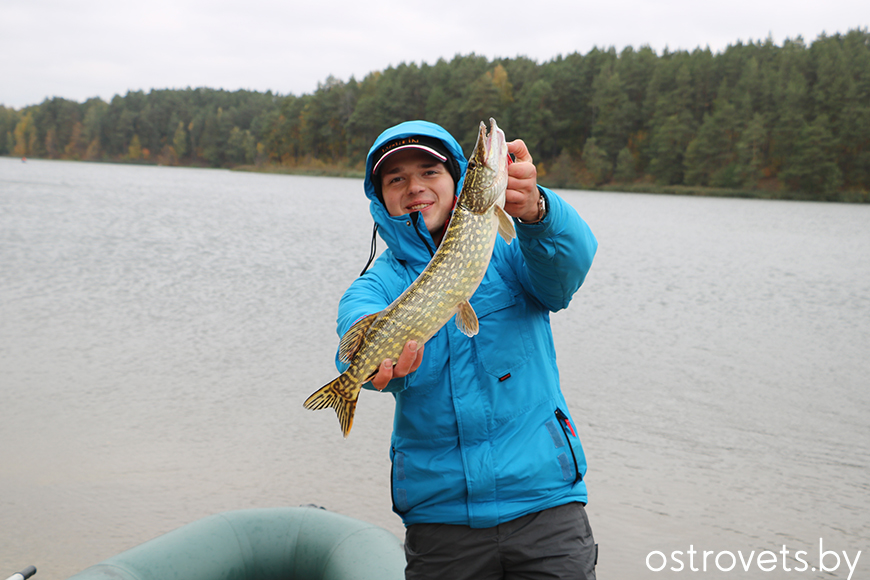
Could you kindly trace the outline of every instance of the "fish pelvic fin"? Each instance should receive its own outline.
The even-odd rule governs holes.
[[[309,396],[303,404],[304,408],[311,410],[318,410],[331,407],[335,410],[344,438],[347,438],[352,427],[356,407],[358,399],[359,390],[355,390],[357,395],[347,399],[348,394],[352,392],[352,379],[344,373]]]
[[[366,334],[371,325],[380,313],[376,313],[364,317],[355,322],[347,332],[343,336],[340,341],[338,352],[338,357],[341,362],[349,364],[360,347],[363,343]]]
[[[467,299],[459,304],[456,319],[456,324],[459,330],[467,336],[472,337],[478,333],[479,329],[479,322],[475,312]]]
[[[513,222],[509,215],[504,210],[501,206],[495,205],[495,214],[498,220],[498,232],[509,245],[516,236],[516,234]]]

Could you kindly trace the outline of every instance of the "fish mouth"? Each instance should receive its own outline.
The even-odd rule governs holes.
[[[480,130],[479,141],[483,149],[478,151],[480,161],[496,170],[501,167],[506,166],[507,162],[507,150],[505,134],[498,126],[494,118],[490,118],[490,128],[487,135],[486,123],[480,122]]]
[[[498,126],[495,120],[491,118],[489,133],[485,123],[480,122],[478,138],[474,151],[468,160],[463,188],[460,194],[460,205],[475,213],[484,213],[494,204],[504,208],[505,194],[508,178],[508,152],[504,133]]]

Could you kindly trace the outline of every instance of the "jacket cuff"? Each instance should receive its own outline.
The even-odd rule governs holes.
[[[519,238],[530,239],[550,237],[553,232],[553,225],[559,223],[563,209],[561,205],[564,203],[554,192],[542,186],[537,185],[539,193],[545,197],[546,201],[547,211],[543,219],[539,222],[531,224],[525,224],[516,219],[514,221],[517,227],[517,234]]]

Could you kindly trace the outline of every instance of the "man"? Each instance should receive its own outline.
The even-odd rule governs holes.
[[[470,339],[450,322],[423,346],[410,340],[397,361],[385,360],[368,387],[393,393],[396,403],[391,451],[393,507],[406,524],[406,578],[593,578],[597,552],[586,516],[585,456],[561,391],[548,313],[565,308],[587,274],[598,244],[588,227],[571,206],[536,183],[536,169],[524,143],[518,139],[507,146],[517,161],[510,165],[505,211],[514,218],[518,239],[509,245],[498,237],[485,278],[470,301],[479,319],[480,334]],[[423,121],[410,121],[388,129],[376,141],[368,154],[364,187],[378,231],[389,246],[369,270],[352,284],[339,302],[338,329],[340,337],[363,316],[381,311],[406,289],[423,270],[440,243],[467,165],[460,146],[442,127]]]

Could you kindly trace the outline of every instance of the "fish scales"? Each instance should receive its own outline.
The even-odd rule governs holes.
[[[376,374],[382,361],[386,359],[397,360],[407,342],[412,339],[422,345],[456,314],[456,325],[468,336],[474,336],[478,330],[478,321],[468,301],[480,284],[490,261],[497,231],[509,242],[515,235],[511,220],[503,210],[505,190],[507,183],[507,151],[503,133],[491,118],[491,131],[487,137],[485,124],[481,123],[477,144],[468,165],[464,183],[441,244],[423,272],[397,299],[381,312],[367,316],[355,323],[342,339],[339,349],[339,358],[350,365],[344,373],[311,395],[304,403],[305,408],[314,410],[330,407],[335,409],[345,438],[352,427],[355,408],[361,387]]]

